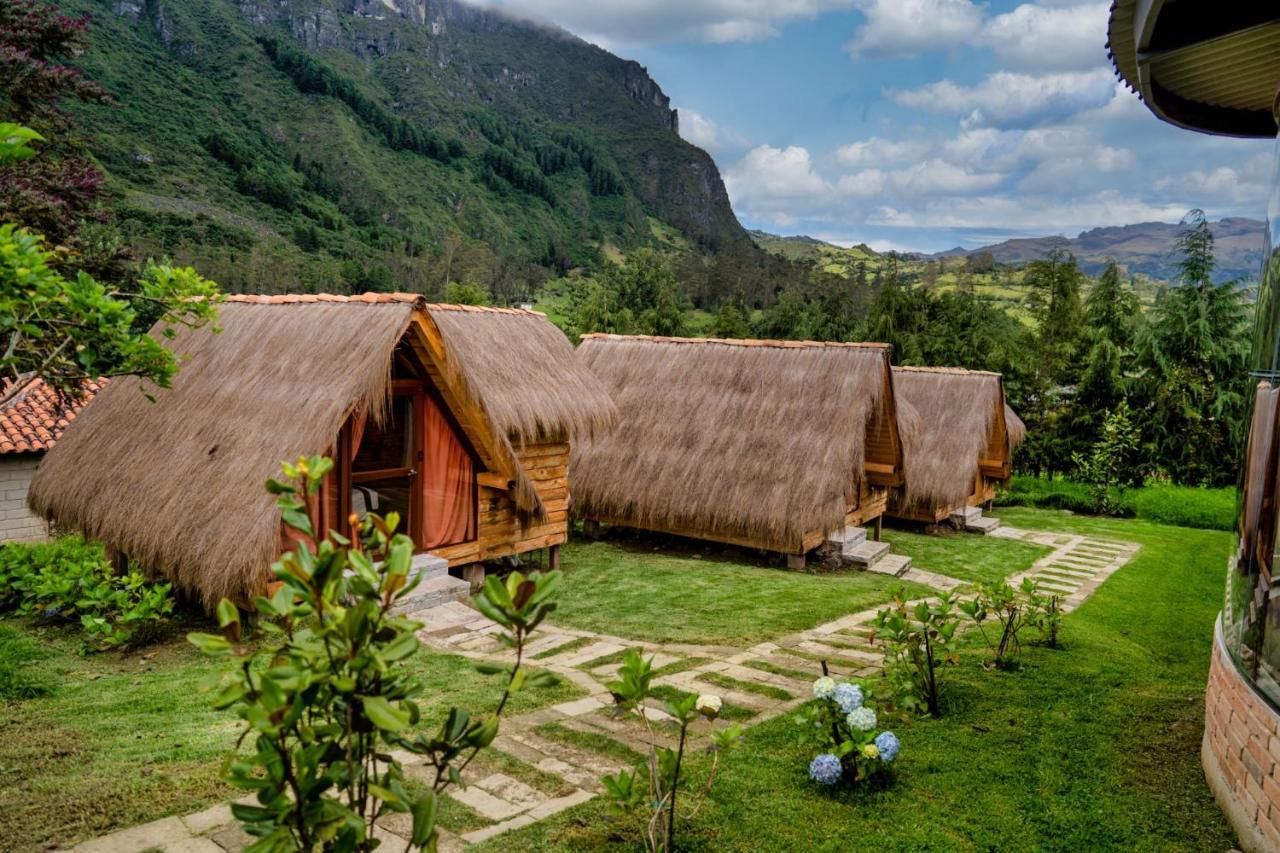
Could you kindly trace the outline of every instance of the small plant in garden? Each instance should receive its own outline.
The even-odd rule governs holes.
[[[372,831],[378,819],[392,812],[412,814],[411,846],[435,849],[437,796],[451,784],[463,784],[461,774],[478,753],[493,741],[509,697],[521,688],[550,680],[543,672],[529,677],[521,666],[527,637],[554,607],[551,599],[559,574],[489,578],[476,606],[506,629],[505,638],[517,654],[495,712],[483,719],[453,707],[437,734],[416,733],[422,687],[398,665],[419,650],[418,623],[392,612],[395,604],[418,584],[409,577],[414,547],[409,536],[395,532],[400,520],[395,513],[352,520],[359,533],[353,542],[333,532],[318,538],[311,521],[322,479],[332,468],[332,460],[314,457],[283,467],[288,482],[270,481],[285,523],[306,538],[271,566],[276,580],[268,594],[255,600],[266,642],[254,650],[243,643],[239,610],[225,598],[217,608],[222,635],[192,633],[189,640],[209,654],[225,657],[230,665],[213,702],[217,709],[233,708],[245,723],[238,745],[248,741],[252,750],[232,755],[227,776],[233,786],[256,793],[256,802],[231,807],[247,832],[258,838],[249,851],[323,850],[368,851],[379,846]],[[429,771],[425,790],[410,787],[392,749],[424,756]]]
[[[842,781],[851,784],[864,783],[884,773],[896,758],[900,748],[899,740],[892,731],[878,729],[879,718],[871,703],[871,694],[865,686],[852,682],[839,682],[825,674],[814,682],[812,690],[816,701],[800,714],[799,720],[815,732],[823,750],[809,764],[809,778],[822,785],[830,786]]]
[[[877,614],[872,640],[882,642],[886,646],[885,662],[887,678],[892,690],[894,705],[909,712],[926,711],[934,717],[940,716],[938,671],[943,665],[954,664],[957,659],[950,649],[958,624],[954,611],[954,598],[945,592],[934,599],[908,603],[905,590],[900,588],[895,594],[891,606]]]
[[[1056,649],[1060,648],[1059,635],[1063,616],[1061,596],[1054,592],[1041,593],[1037,583],[1025,578],[1023,584],[1032,612],[1031,619],[1040,631],[1042,643],[1049,648]]]
[[[1121,401],[1117,407],[1106,415],[1099,440],[1085,453],[1073,454],[1078,477],[1089,485],[1095,512],[1106,515],[1118,514],[1123,502],[1117,495],[1120,487],[1137,478],[1140,486],[1140,475],[1134,472],[1133,458],[1139,445],[1139,429],[1132,424],[1131,411],[1126,402]]]
[[[602,783],[614,809],[625,814],[646,810],[645,833],[646,849],[653,853],[672,850],[676,834],[677,804],[690,725],[699,718],[714,721],[721,711],[722,703],[719,697],[712,694],[688,695],[676,700],[664,700],[664,708],[678,730],[678,748],[657,747],[654,726],[646,711],[645,700],[651,696],[652,659],[645,660],[637,649],[629,649],[626,654],[617,679],[606,685],[614,696],[616,713],[637,713],[650,733],[650,745],[647,757],[648,787],[641,782],[638,771],[621,771],[615,776],[605,776]],[[712,741],[708,748],[713,757],[705,782],[697,793],[687,792],[683,802],[693,799],[695,804],[685,817],[691,816],[701,808],[716,779],[720,755],[734,747],[742,737],[742,727],[735,724],[712,732]]]
[[[976,623],[984,639],[991,648],[994,656],[992,663],[996,668],[1009,670],[1018,668],[1021,648],[1019,634],[1026,625],[1040,622],[1036,603],[1037,585],[1029,578],[1024,578],[1021,587],[1021,594],[1006,582],[987,584],[975,584],[975,598],[960,603],[959,608]],[[998,638],[993,642],[983,625],[989,618],[997,624],[999,631]]]
[[[105,558],[100,546],[91,545],[76,537],[67,537],[55,542],[27,545],[12,543],[0,546],[0,613],[12,612],[22,616],[79,624],[88,636],[87,649],[105,650],[144,643],[155,639],[166,626],[174,605],[169,583],[149,583],[137,569],[118,573]]]

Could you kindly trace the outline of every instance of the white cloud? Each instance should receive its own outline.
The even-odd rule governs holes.
[[[679,131],[682,138],[691,143],[711,152],[720,152],[726,149],[744,149],[750,146],[749,141],[740,134],[730,129],[722,127],[718,123],[699,112],[685,107],[678,107]]]
[[[798,20],[809,19],[828,11],[850,8],[856,0],[606,0],[602,2],[584,2],[580,0],[468,0],[478,5],[502,9],[520,16],[554,23],[589,40],[607,47],[682,41],[709,42],[746,42],[775,37],[785,24]]]
[[[837,189],[842,195],[855,198],[868,198],[882,195],[889,179],[887,173],[877,168],[869,168],[854,174],[848,174],[841,176],[837,183]]]
[[[1052,199],[1033,194],[972,196],[932,199],[910,211],[888,208],[876,209],[866,220],[867,224],[904,227],[973,229],[980,228],[1016,228],[1024,232],[1075,234],[1092,227],[1120,225],[1146,221],[1176,221],[1187,211],[1184,205],[1144,201],[1117,190],[1107,190],[1087,197]]]
[[[969,0],[857,0],[856,6],[866,17],[866,22],[857,29],[845,48],[851,56],[873,58],[900,56],[914,56],[927,51],[957,47],[973,37],[982,26],[982,9]]]
[[[1105,48],[1109,2],[1091,2],[1071,7],[1049,6],[1037,3],[1025,3],[1008,12],[989,19],[974,40],[975,45],[991,49],[1005,68],[1028,70],[1087,70],[1107,66],[1107,60]]]
[[[1105,105],[1113,96],[1115,86],[1112,74],[1105,68],[1087,72],[1062,72],[1039,75],[1002,71],[990,74],[976,85],[966,86],[944,79],[912,90],[888,90],[885,94],[901,105],[936,113],[964,116],[963,126],[1020,126],[1054,118],[1064,118],[1084,110]]]
[[[1222,166],[1206,169],[1194,169],[1186,173],[1164,177],[1155,183],[1157,188],[1186,199],[1188,206],[1207,207],[1217,204],[1256,204],[1259,210],[1266,204],[1272,166],[1269,156],[1257,155],[1237,166]]]
[[[915,161],[926,155],[930,147],[928,143],[920,139],[902,140],[887,139],[880,137],[871,137],[866,139],[844,145],[837,150],[836,159],[842,165],[849,168],[872,167]]]
[[[749,151],[740,161],[724,171],[724,179],[729,195],[735,204],[751,200],[782,200],[819,196],[831,192],[831,186],[815,171],[808,149],[798,146],[789,146],[783,149],[767,145],[761,145]]]

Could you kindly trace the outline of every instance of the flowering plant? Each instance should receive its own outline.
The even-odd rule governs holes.
[[[813,730],[823,750],[809,764],[809,777],[823,786],[831,786],[843,781],[853,784],[864,782],[884,772],[897,756],[901,744],[893,731],[878,730],[879,721],[868,690],[862,685],[854,682],[842,682],[825,675],[814,681],[813,692],[815,699],[800,716],[800,722]]]

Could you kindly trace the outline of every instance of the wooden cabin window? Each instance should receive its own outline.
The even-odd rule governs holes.
[[[459,426],[434,389],[422,379],[394,379],[392,404],[381,427],[357,412],[346,422],[337,445],[338,467],[334,514],[345,521],[352,514],[398,512],[401,519],[399,530],[411,536],[420,551],[476,540],[478,523],[477,459]]]

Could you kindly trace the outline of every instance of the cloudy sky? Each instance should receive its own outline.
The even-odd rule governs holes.
[[[971,247],[1013,236],[1075,233],[1093,227],[1153,220],[1176,221],[1189,207],[1203,207],[1211,217],[1264,215],[1271,175],[1272,143],[1202,136],[1163,125],[1116,82],[1105,52],[1108,2],[991,0],[680,0],[489,0],[523,14],[554,22],[612,51],[645,64],[679,109],[682,136],[711,152],[723,172],[736,212],[745,225],[785,234],[808,234],[842,244],[866,242],[877,248],[934,251],[961,245]]]

